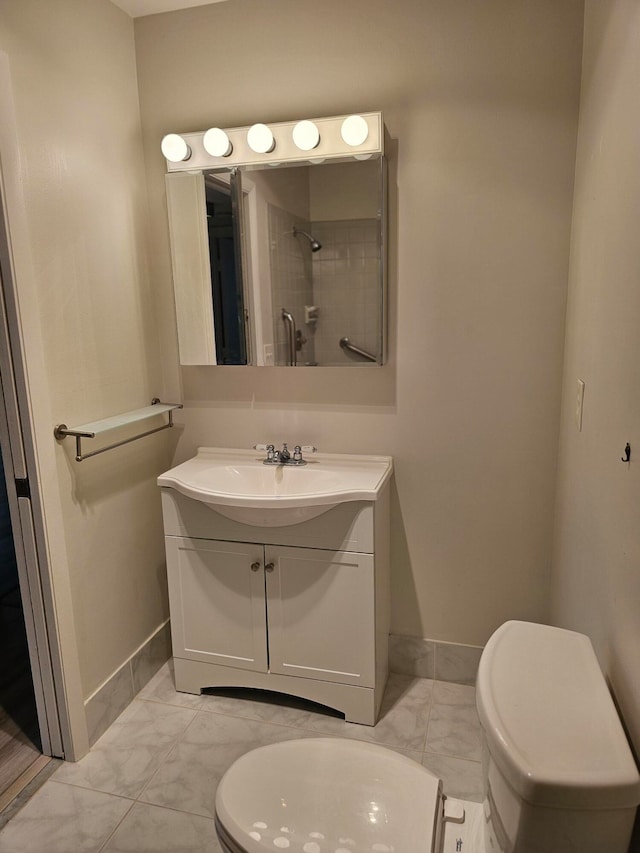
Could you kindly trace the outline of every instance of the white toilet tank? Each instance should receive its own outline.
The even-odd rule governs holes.
[[[532,623],[510,621],[501,626],[488,641],[481,658],[477,682],[477,707],[484,734],[486,853],[627,853],[637,806],[640,802],[640,776],[589,638],[574,632]]]

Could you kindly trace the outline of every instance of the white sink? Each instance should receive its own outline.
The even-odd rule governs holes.
[[[336,454],[314,454],[305,466],[263,464],[264,455],[257,451],[214,448],[199,448],[196,456],[158,477],[159,486],[172,488],[193,499],[203,502],[227,518],[256,526],[283,526],[302,522],[322,514],[338,504],[350,501],[375,501],[392,473],[392,457]]]

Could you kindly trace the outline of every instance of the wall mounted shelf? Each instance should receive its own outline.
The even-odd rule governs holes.
[[[54,430],[54,437],[59,441],[64,440],[68,435],[76,438],[76,461],[81,462],[91,457],[132,442],[165,429],[173,427],[173,410],[184,408],[182,404],[176,403],[163,403],[158,398],[154,398],[149,406],[107,418],[70,428],[65,424],[58,424]],[[168,422],[163,425],[90,452],[83,454],[81,442],[83,438],[92,439],[111,431],[134,423],[152,418],[164,413],[168,414]]]

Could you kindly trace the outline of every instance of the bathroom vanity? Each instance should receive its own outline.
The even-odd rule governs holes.
[[[176,688],[181,691],[196,693],[207,687],[251,687],[287,693],[327,705],[343,712],[348,721],[375,725],[388,673],[389,591],[389,484],[392,468],[390,458],[320,454],[303,469],[264,465],[258,453],[201,448],[195,458],[159,477],[162,495]]]

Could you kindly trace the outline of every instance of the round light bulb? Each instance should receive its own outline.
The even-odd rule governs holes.
[[[233,146],[228,136],[225,131],[219,128],[210,128],[205,133],[203,139],[203,145],[205,149],[211,156],[218,157],[227,157],[233,152]]]
[[[315,123],[308,120],[302,120],[295,125],[292,132],[293,140],[296,146],[303,151],[309,151],[317,147],[320,141],[320,133]]]
[[[272,132],[266,125],[258,123],[253,125],[249,130],[247,134],[247,141],[249,146],[254,152],[264,154],[271,152],[275,147],[275,140]]]
[[[169,134],[164,136],[161,143],[161,150],[166,159],[172,162],[181,162],[189,159],[191,155],[191,149],[184,139],[179,134]]]
[[[345,143],[353,147],[361,145],[365,142],[369,133],[368,123],[364,117],[357,115],[352,115],[344,120],[341,127],[341,136]]]

